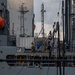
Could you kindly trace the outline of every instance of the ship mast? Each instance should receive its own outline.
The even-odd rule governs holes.
[[[23,37],[25,36],[25,29],[24,24],[25,26],[24,19],[24,15],[28,12],[30,11],[26,9],[28,8],[26,7],[24,7],[24,3],[23,2],[20,8],[20,12],[19,10],[20,14],[20,36]]]
[[[45,14],[46,10],[44,10],[44,4],[42,2],[41,9],[41,16],[42,28],[42,34],[44,38],[44,12]]]

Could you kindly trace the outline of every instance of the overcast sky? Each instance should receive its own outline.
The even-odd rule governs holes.
[[[44,3],[45,9],[46,10],[45,17],[45,32],[48,33],[51,29],[52,31],[52,26],[54,22],[58,20],[57,15],[57,11],[58,13],[60,9],[60,15],[61,13],[61,1],[63,0],[34,0],[34,8],[35,18],[35,22],[36,28],[35,33],[39,32],[41,28],[41,12],[40,14],[41,8],[41,4]],[[61,16],[60,17],[61,19]]]

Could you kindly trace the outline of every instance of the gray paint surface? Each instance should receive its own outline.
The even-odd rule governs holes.
[[[57,71],[56,67],[51,67],[49,68],[49,71],[48,71],[48,67],[42,67],[42,69],[39,68],[35,68],[35,67],[34,68],[28,68],[28,67],[16,67],[16,66],[15,67],[0,67],[0,75],[47,75],[48,72],[48,75],[56,75],[57,72],[56,71]],[[67,67],[65,71],[65,75],[75,75],[75,68]],[[20,72],[19,71],[20,71]],[[19,73],[19,74],[18,74]]]
[[[0,46],[6,46],[7,44],[7,35],[0,35]]]
[[[20,66],[16,66],[12,67],[10,66],[5,62],[0,62],[0,75],[56,75],[57,71],[57,68],[55,67],[40,67],[42,68],[36,67],[32,67]],[[5,46],[0,46],[0,59],[5,59],[7,55],[20,54],[20,53],[17,52],[17,47],[14,47],[10,46],[12,47],[8,46],[9,47]],[[75,67],[66,67],[65,70],[65,75],[75,75]],[[23,47],[21,53],[22,54],[25,54],[24,51]],[[1,52],[2,50],[2,54]],[[48,72],[48,70],[49,70],[49,71]]]
[[[0,0],[0,6],[1,8],[1,3],[4,3],[7,8],[7,0]]]

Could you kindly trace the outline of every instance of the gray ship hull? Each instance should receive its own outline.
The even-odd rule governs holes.
[[[40,68],[36,68],[22,67],[0,67],[0,75],[57,75],[57,71],[56,67],[48,67],[50,68],[46,67],[42,67],[40,70]],[[65,75],[75,75],[75,68],[70,67],[66,67],[68,68],[65,68]],[[60,74],[59,73],[59,75],[60,75]]]
[[[32,67],[29,66],[25,66],[21,65],[23,66],[19,66],[15,65],[17,66],[11,66],[7,64],[9,63],[5,62],[0,62],[0,75],[57,75],[57,67],[49,67],[39,66],[41,67],[35,66],[30,66]],[[16,47],[14,47],[10,46],[12,47],[8,46],[9,47],[5,46],[1,46],[0,49],[0,59],[6,59],[6,56],[9,55],[17,55],[22,54],[20,55],[24,54],[22,55],[26,54],[24,51],[23,47],[20,52],[18,52],[18,48]],[[66,67],[65,70],[65,75],[75,75],[75,67]]]

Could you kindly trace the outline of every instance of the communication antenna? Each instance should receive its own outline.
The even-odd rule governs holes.
[[[44,38],[44,12],[45,14],[46,10],[44,10],[44,4],[42,2],[41,9],[41,16],[42,28],[42,34]]]
[[[25,27],[24,19],[24,15],[28,12],[30,11],[26,9],[28,8],[26,7],[24,7],[24,3],[23,2],[21,6],[20,7],[20,11],[19,9],[20,15],[20,37],[24,37],[26,35],[25,32],[25,28],[24,25]]]

